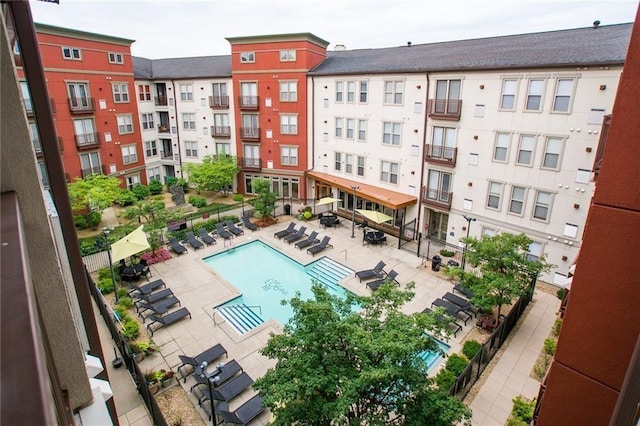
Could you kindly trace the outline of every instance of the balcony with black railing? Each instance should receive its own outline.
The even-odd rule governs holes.
[[[229,107],[229,96],[224,95],[226,96],[209,96],[209,104],[210,108],[215,109],[228,109]]]
[[[425,161],[428,162],[451,166],[455,166],[457,158],[457,147],[446,147],[439,145],[433,145],[427,144],[425,152]]]
[[[154,99],[155,106],[168,106],[168,100],[166,96],[155,96]]]
[[[257,110],[259,106],[259,97],[257,96],[239,96],[238,98],[238,102],[239,106],[241,109],[250,110]]]
[[[249,157],[242,157],[238,159],[238,163],[240,167],[244,170],[260,170],[262,166],[262,162],[261,159],[257,158]]]
[[[460,120],[462,100],[456,99],[429,99],[428,104],[428,116],[431,118],[456,121]]]
[[[102,165],[95,165],[97,166],[92,166],[88,168],[85,168],[81,169],[81,173],[83,178],[93,174],[107,174],[106,171],[106,166]]]
[[[451,206],[453,193],[449,192],[432,189],[423,186],[421,201],[422,204],[433,206],[438,208],[450,210]]]
[[[75,114],[79,114],[90,113],[95,111],[95,106],[93,98],[85,97],[80,97],[78,98],[68,98],[69,105],[71,113]]]
[[[92,133],[76,134],[75,136],[76,146],[79,150],[96,148],[100,146],[100,137],[99,133],[96,132]]]
[[[231,135],[231,130],[230,126],[211,126],[211,133],[212,137],[221,138],[229,138]]]
[[[241,138],[245,140],[251,140],[256,141],[260,139],[260,128],[254,127],[241,127],[240,130]]]

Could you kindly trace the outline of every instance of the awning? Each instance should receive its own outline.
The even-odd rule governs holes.
[[[335,176],[325,173],[314,171],[307,171],[306,176],[315,180],[341,189],[349,193],[354,193],[350,186],[358,186],[357,195],[362,198],[379,204],[392,209],[397,210],[417,203],[417,196],[412,196],[405,194],[381,188],[371,185]]]

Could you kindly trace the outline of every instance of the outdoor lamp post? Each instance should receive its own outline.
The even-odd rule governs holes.
[[[359,188],[358,186],[352,185],[351,188],[354,192],[353,206],[352,213],[352,233],[351,238],[355,238],[355,215],[357,196],[357,191]]]
[[[208,385],[210,400],[211,414],[210,418],[213,426],[215,426],[219,423],[218,421],[217,414],[215,410],[213,396],[213,388],[218,384],[220,380],[219,376],[221,369],[224,365],[224,363],[217,364],[215,373],[210,376],[206,374],[206,368],[208,364],[205,360],[200,366],[201,371],[200,376],[201,378],[206,380]]]
[[[467,232],[466,237],[468,240],[470,233],[470,225],[472,221],[476,221],[476,218],[465,215],[463,215],[463,217],[467,222]],[[466,262],[467,243],[465,243],[465,246],[463,250],[462,265],[462,269],[464,272],[465,268]]]
[[[102,234],[103,234],[104,242],[100,241],[99,246],[106,247],[107,251],[108,260],[109,266],[111,272],[111,276],[115,294],[115,303],[118,304],[119,302],[117,283],[114,270],[113,268],[110,245],[108,239],[108,235],[114,230],[111,228],[103,227]]]

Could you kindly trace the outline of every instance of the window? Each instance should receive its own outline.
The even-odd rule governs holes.
[[[349,118],[347,119],[346,120],[346,138],[349,139],[354,139],[354,134],[355,128],[354,130],[355,124],[355,120],[350,118]]]
[[[115,53],[111,52],[109,53],[108,54],[108,58],[110,63],[119,64],[124,64],[124,55],[121,53]]]
[[[92,152],[84,154],[80,154],[81,170],[83,177],[92,174],[98,174],[102,173],[102,169],[100,159],[99,152]]]
[[[255,62],[255,53],[253,52],[241,52],[240,55],[240,59],[241,63],[251,63]]]
[[[141,114],[141,121],[143,130],[149,130],[154,129],[154,120],[153,113],[145,113]]]
[[[294,146],[281,146],[281,165],[298,166],[298,147]]]
[[[185,146],[185,156],[187,157],[196,158],[198,157],[198,153],[197,142],[195,141],[186,141],[184,142]]]
[[[69,99],[71,106],[72,110],[76,111],[85,110],[93,110],[93,104],[91,99],[89,96],[89,87],[87,83],[75,82],[67,82],[67,88],[69,95]],[[24,95],[24,89],[23,92]]]
[[[94,144],[98,142],[97,135],[95,132],[94,122],[92,118],[85,119],[73,119],[74,129],[76,141],[78,145],[90,145]]]
[[[259,137],[260,133],[259,125],[258,114],[242,114],[242,125],[241,132],[243,137],[255,138]]]
[[[444,159],[453,160],[455,151],[456,137],[456,128],[438,127],[437,126],[433,128],[433,136],[431,150],[429,154],[431,157]]]
[[[286,62],[295,61],[296,59],[296,50],[291,49],[289,50],[281,50],[280,53],[280,61],[282,62]]]
[[[118,115],[117,118],[118,130],[119,134],[126,134],[133,133],[133,129],[132,116],[130,115]]]
[[[558,79],[557,81],[554,100],[553,109],[554,112],[569,112],[571,103],[571,99],[573,92],[574,83],[574,79]]]
[[[339,152],[335,152],[335,169],[336,171],[340,171],[342,167],[342,154]]]
[[[347,102],[349,103],[353,103],[355,102],[355,98],[356,82],[354,81],[347,81]]]
[[[149,168],[147,171],[147,179],[149,182],[154,180],[159,181],[161,180],[160,167],[152,167],[154,168]]]
[[[425,198],[440,202],[449,204],[451,201],[451,184],[452,176],[450,173],[446,173],[435,170],[429,170],[428,179],[428,187],[425,196]]]
[[[81,52],[79,48],[66,47],[62,47],[62,51],[63,57],[64,59],[73,60],[81,60]]]
[[[138,174],[134,175],[128,176],[124,179],[126,180],[127,189],[131,190],[135,187],[139,185],[140,185],[140,179]]]
[[[215,149],[216,147],[216,155],[231,155],[231,148],[230,143],[226,142],[216,142]]]
[[[502,191],[502,184],[495,182],[489,182],[489,190],[487,202],[487,207],[495,209],[500,209],[500,203]]]
[[[508,80],[503,80],[501,100],[500,105],[500,109],[507,110],[511,110],[515,109],[515,101],[517,89],[518,81],[516,80],[506,79]]]
[[[436,100],[432,111],[437,114],[455,114],[459,113],[461,85],[461,80],[437,80],[436,85]]]
[[[542,250],[542,244],[538,242],[532,242],[529,246],[527,254],[525,259],[528,261],[536,261],[541,256]]]
[[[521,135],[519,147],[516,162],[517,164],[530,166],[532,163],[534,153],[535,143],[535,136],[529,135]]]
[[[509,206],[509,212],[519,215],[522,215],[524,210],[524,205],[526,189],[523,187],[514,186],[512,188],[510,201]]]
[[[359,102],[362,103],[367,103],[368,101],[368,81],[360,81],[359,84],[360,89],[359,90]]]
[[[404,82],[399,80],[397,81],[384,81],[384,104],[392,104],[401,105],[403,102],[403,94]]]
[[[366,139],[366,133],[367,121],[365,120],[358,120],[358,141],[365,141]]]
[[[363,156],[357,156],[357,176],[362,177],[366,176],[365,175],[365,157]]]
[[[137,162],[137,158],[136,147],[135,145],[127,145],[129,146],[125,146],[121,147],[123,159],[123,164],[129,164]]]
[[[335,137],[340,138],[344,137],[343,136],[343,118],[336,118],[335,121]]]
[[[544,80],[540,79],[533,79],[529,80],[525,110],[528,111],[540,111],[542,104],[542,96],[544,88]]]
[[[112,88],[113,92],[114,102],[118,103],[122,103],[129,102],[128,87],[127,83],[116,83],[112,84]]]
[[[353,165],[354,158],[353,154],[346,154],[345,159],[345,172],[349,174],[353,174],[353,169],[354,163]]]
[[[504,162],[508,162],[508,151],[510,139],[511,135],[506,133],[497,133],[496,138],[493,157],[494,161]]]
[[[240,107],[258,107],[258,97],[257,82],[241,82],[240,85],[241,92],[240,103]]]
[[[283,81],[279,83],[280,87],[280,101],[287,102],[293,102],[297,101],[297,81]]]
[[[150,157],[155,156],[158,154],[157,147],[157,142],[155,141],[146,141],[145,144],[145,153],[146,157]]]
[[[338,81],[335,86],[336,90],[336,102],[343,102],[344,86],[344,82],[340,81]]]
[[[182,113],[182,115],[183,129],[188,130],[192,130],[196,128],[195,117],[195,113]]]
[[[400,133],[401,125],[400,123],[384,122],[383,125],[383,138],[382,142],[383,144],[399,146],[400,144]]]
[[[141,101],[150,101],[151,99],[150,85],[138,85],[139,99]]]
[[[538,220],[547,221],[549,220],[552,195],[551,193],[542,191],[537,191],[536,194],[535,203],[533,213],[533,218]]]
[[[545,149],[543,157],[543,162],[542,167],[544,168],[558,170],[560,163],[560,155],[562,150],[563,140],[564,139],[552,137],[548,137],[546,143]]]
[[[298,134],[297,121],[297,115],[288,115],[282,114],[280,117],[281,134],[286,135],[286,134],[293,135]]]
[[[393,184],[398,184],[398,175],[399,165],[400,164],[386,161],[381,161],[381,173],[380,177],[381,181]]]
[[[183,101],[192,101],[193,99],[193,84],[181,84],[179,85],[180,95],[180,99]]]
[[[261,163],[260,158],[260,147],[257,145],[244,145],[243,150],[244,154],[243,165],[251,167],[260,167]]]
[[[20,87],[22,95],[23,102],[25,107],[25,109],[29,114],[33,113],[33,105],[30,96],[29,88],[27,82],[25,81],[21,81],[20,83]]]

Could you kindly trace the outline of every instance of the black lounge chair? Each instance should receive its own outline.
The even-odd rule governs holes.
[[[216,226],[216,231],[219,236],[225,239],[228,239],[233,238],[233,234],[232,234],[223,227],[222,223],[218,223],[214,226]]]
[[[180,369],[185,367],[190,366],[194,368],[198,367],[204,362],[210,363],[223,355],[228,356],[226,349],[219,343],[193,357],[191,357],[184,355],[180,355],[178,356],[182,363],[182,364],[177,367],[177,372],[180,373]],[[186,383],[186,375],[184,375],[185,381]]]
[[[372,281],[369,282],[365,285],[368,287],[373,291],[377,290],[380,286],[389,281],[393,283],[397,283],[396,278],[398,274],[395,270],[390,270],[386,277]]]
[[[166,287],[165,283],[161,278],[152,282],[145,284],[141,286],[136,286],[132,284],[128,284],[130,288],[129,294],[135,296],[133,297],[138,297],[143,295],[147,295],[151,293],[155,290],[161,287]]]
[[[295,232],[295,228],[296,224],[292,221],[287,228],[278,232],[274,233],[274,237],[280,239],[290,234]]]
[[[154,303],[149,303],[143,302],[139,304],[136,308],[138,315],[142,318],[144,323],[146,319],[142,314],[147,311],[151,311],[153,315],[163,315],[167,313],[170,307],[177,305],[181,306],[181,302],[175,296],[171,296]]]
[[[233,378],[236,374],[244,372],[242,367],[236,360],[227,361],[222,367],[216,369],[211,373],[206,373],[206,377],[203,378],[202,371],[199,366],[194,369],[194,373],[192,375],[197,382],[189,388],[191,393],[195,387],[202,385],[208,386],[208,378],[212,377],[216,377],[217,386],[218,386]],[[203,393],[199,399],[199,403],[209,398],[208,391],[206,395]]]
[[[183,245],[179,243],[176,237],[170,237],[169,240],[169,244],[171,248],[175,253],[179,255],[182,254],[187,253],[187,249]]]
[[[463,286],[462,283],[458,282],[454,287],[453,290],[454,294],[456,291],[458,292],[464,296],[468,298],[470,298],[474,296],[472,291],[469,289]]]
[[[224,402],[219,403],[216,408],[218,415],[224,422],[233,424],[246,425],[264,411],[263,402],[263,397],[259,394],[256,395],[244,403],[233,412],[227,411],[229,410],[228,403]]]
[[[215,388],[214,387],[212,396],[215,401],[228,401],[238,395],[253,384],[253,379],[246,373],[244,372],[238,376]]]
[[[244,215],[242,216],[242,220],[244,227],[253,231],[257,230],[259,227],[255,224],[250,221],[249,217],[248,217]]]
[[[204,244],[197,239],[192,231],[187,231],[185,237],[186,235],[186,242],[194,248],[194,250],[201,249],[199,248],[204,248]]]
[[[307,253],[311,253],[313,256],[329,247],[333,248],[333,247],[330,243],[329,245],[330,238],[329,236],[325,236],[322,241],[318,244],[311,247],[307,249]]]
[[[440,298],[433,301],[431,306],[443,307],[450,316],[460,318],[466,326],[467,321],[472,318],[472,315],[466,312],[462,309],[454,304],[443,299]]]
[[[136,305],[141,302],[154,303],[160,300],[173,295],[173,293],[171,289],[166,288],[159,291],[155,291],[148,294],[138,294],[137,300],[133,303]]]
[[[313,231],[308,237],[307,239],[295,243],[296,247],[301,250],[301,249],[309,247],[320,242],[317,238],[318,234],[316,231]]]
[[[199,228],[198,232],[199,232],[200,239],[206,244],[209,245],[215,244],[218,242],[212,236],[208,234],[207,230],[204,228]]]
[[[462,326],[455,321],[455,318],[450,316],[446,314],[436,314],[436,320],[440,323],[445,324],[450,330],[453,334],[455,338],[458,332],[462,330]],[[427,314],[431,314],[435,312],[428,308],[426,308],[421,312]]]
[[[230,231],[233,235],[237,236],[245,234],[244,233],[244,231],[236,226],[231,220],[226,220],[225,223],[227,227],[228,231]]]
[[[150,315],[149,318],[151,321],[146,327],[152,337],[154,332],[159,328],[170,325],[174,323],[187,316],[188,315],[191,319],[191,314],[186,307],[183,307],[166,315],[162,317],[155,315]],[[155,324],[160,324],[160,327],[157,327],[155,331],[152,327]]]
[[[360,280],[360,282],[367,279],[374,279],[374,278],[378,279],[384,277],[384,272],[383,268],[387,265],[383,261],[379,261],[377,265],[372,269],[364,270],[356,272],[355,274]]]
[[[304,233],[306,232],[306,226],[301,226],[301,228],[296,232],[292,234],[287,235],[284,239],[288,244],[290,244],[303,238],[308,234]]]
[[[479,309],[473,305],[470,301],[454,294],[450,292],[448,292],[441,298],[452,303],[460,308],[467,313],[472,314],[476,318],[479,311]]]

